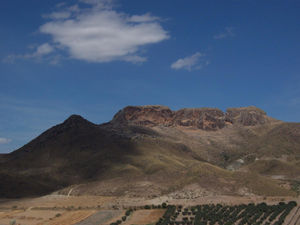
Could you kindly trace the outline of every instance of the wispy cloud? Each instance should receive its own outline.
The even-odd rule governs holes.
[[[234,29],[233,27],[225,27],[225,30],[222,32],[213,36],[214,39],[223,39],[231,37],[234,37],[235,36]]]
[[[16,59],[23,58],[23,59],[40,58],[51,53],[67,55],[71,58],[91,62],[101,63],[115,61],[124,61],[134,63],[140,63],[146,61],[147,57],[141,54],[142,50],[146,46],[160,42],[169,38],[168,32],[162,27],[160,18],[153,16],[149,13],[138,15],[130,15],[116,10],[112,0],[78,0],[76,5],[60,4],[55,11],[42,16],[47,20],[39,29],[40,33],[48,35],[52,40],[40,46],[33,53],[21,55],[10,55],[4,60],[7,62],[12,62]]]
[[[0,137],[0,144],[7,144],[11,142],[11,139]]]
[[[72,14],[68,11],[60,11],[56,12],[52,12],[51,14],[46,14],[42,16],[43,18],[50,19],[65,19],[70,17],[71,15]]]
[[[35,46],[35,51],[31,53],[24,54],[20,54],[16,55],[17,54],[12,54],[3,59],[3,62],[8,63],[13,63],[18,59],[29,59],[40,60],[47,55],[48,55],[54,51],[55,50],[53,46],[48,43],[43,43],[45,44],[40,45],[36,47]]]
[[[209,61],[204,59],[204,54],[200,53],[201,52],[196,52],[196,53],[190,56],[186,56],[188,57],[178,59],[178,60],[171,64],[171,68],[175,70],[183,69],[186,70],[191,71],[196,69],[200,69],[204,66],[209,64]]]

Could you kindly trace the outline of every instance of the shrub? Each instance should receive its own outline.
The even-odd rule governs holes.
[[[131,214],[132,210],[130,209],[126,211],[125,214],[127,216],[129,216]]]

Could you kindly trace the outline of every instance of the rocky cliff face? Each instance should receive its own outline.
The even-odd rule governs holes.
[[[252,106],[240,108],[229,108],[225,113],[219,109],[215,108],[189,108],[181,109],[177,111],[173,111],[169,108],[165,106],[151,106],[128,106],[118,112],[114,117],[111,123],[120,125],[129,124],[154,127],[152,126],[174,126],[191,127],[206,130],[214,130],[221,129],[227,126],[233,125],[252,126],[271,122],[273,119],[267,116],[265,112],[258,108]]]
[[[177,111],[173,114],[175,114],[173,121],[173,125],[178,126],[186,126],[193,127],[205,130],[214,130],[222,128],[225,126],[225,121],[224,114],[221,110],[212,108],[190,108],[186,109],[181,109]]]
[[[272,121],[275,120],[269,117],[268,117],[264,111],[256,107],[252,106],[248,107],[234,108],[228,108],[225,116],[227,121],[228,121],[234,124],[240,124],[244,126],[252,126],[260,124],[264,124]]]
[[[128,106],[118,112],[114,117],[112,121],[113,123],[122,124],[133,123],[131,124],[140,125],[153,126],[161,124],[164,125],[168,126],[172,125],[172,119],[174,116],[174,112],[167,107],[165,106]]]

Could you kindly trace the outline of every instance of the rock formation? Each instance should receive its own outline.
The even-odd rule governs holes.
[[[229,108],[225,113],[219,109],[215,108],[189,108],[181,109],[177,111],[173,111],[169,108],[165,106],[153,105],[149,105],[145,106],[128,106],[118,112],[114,117],[111,123],[120,125],[129,124],[152,127],[155,126],[176,126],[191,127],[204,130],[214,130],[221,129],[227,126],[233,125],[252,126],[260,124],[264,124],[274,120],[266,115],[266,113],[260,109],[252,106],[239,108]]]

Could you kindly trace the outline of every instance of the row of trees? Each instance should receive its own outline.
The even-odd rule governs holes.
[[[126,211],[124,216],[123,216],[121,220],[117,220],[116,222],[109,224],[112,225],[119,225],[123,222],[127,220],[127,216],[128,217],[132,214],[134,210],[137,210],[132,208]],[[168,212],[169,208],[167,208],[167,204],[165,203],[160,204],[162,205],[146,205],[141,207],[141,209],[159,209],[163,208],[168,210],[166,210],[166,214]],[[170,211],[167,215],[171,213]]]
[[[233,206],[224,206],[219,204],[201,205],[195,206],[188,208],[184,208],[180,206],[169,205],[164,215],[155,225],[221,225],[231,225],[235,224],[242,225],[282,225],[287,216],[291,211],[297,204],[295,201],[292,201],[288,203],[281,202],[276,205],[267,205],[266,203],[254,204],[244,204]]]
[[[156,225],[166,225],[170,224],[171,220],[171,217],[173,217],[176,211],[176,206],[172,205],[168,205],[170,206],[167,206],[167,208],[162,218],[160,218],[158,222],[157,221]]]
[[[238,225],[267,225],[271,223],[275,225],[282,225],[285,219],[290,212],[297,204],[293,201],[287,203],[281,202],[276,205],[268,205],[265,203],[261,203],[256,205],[252,204],[245,205],[231,206],[227,206],[223,207],[220,205],[211,205],[199,206],[196,215],[194,225],[198,225],[207,224],[211,225],[218,224],[230,225],[238,223]]]
[[[126,221],[127,217],[128,217],[132,214],[133,210],[134,209],[128,209],[125,213],[125,215],[123,216],[121,220],[117,220],[117,221],[110,224],[111,225],[119,225],[123,222]]]

